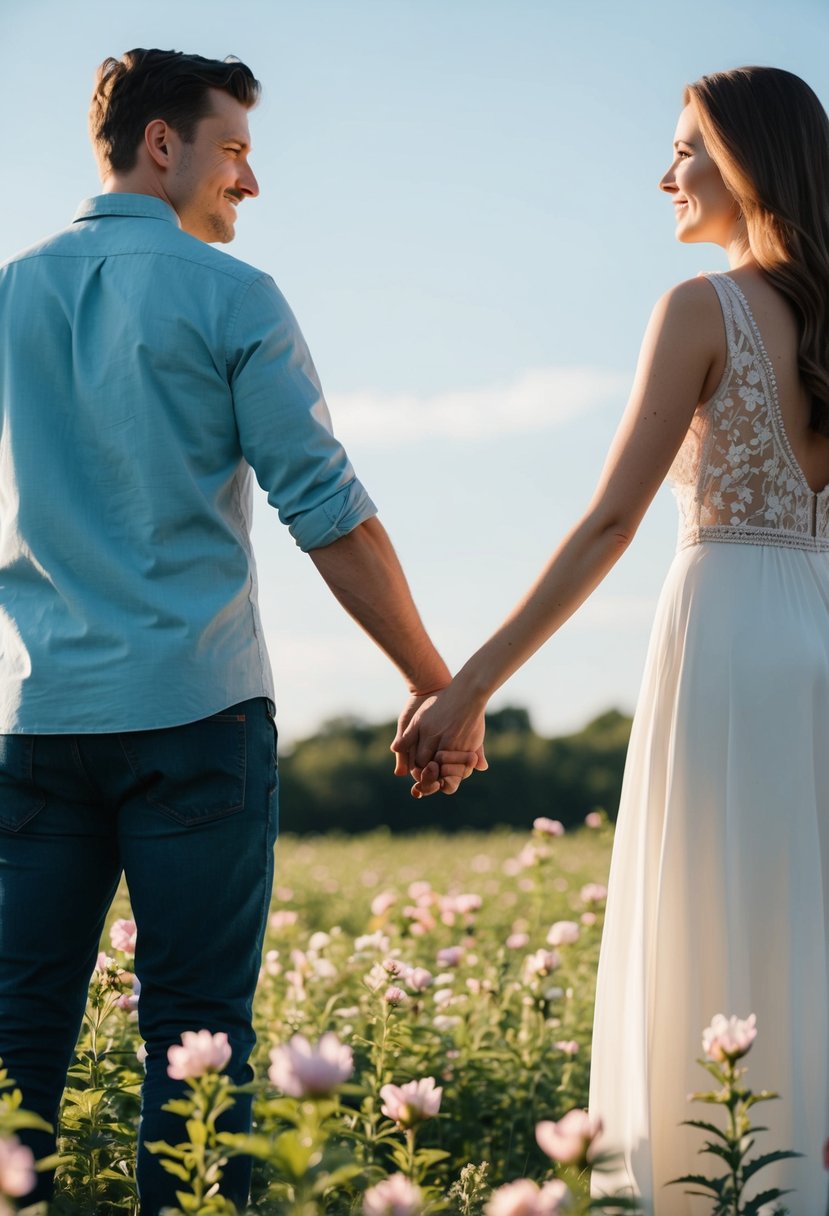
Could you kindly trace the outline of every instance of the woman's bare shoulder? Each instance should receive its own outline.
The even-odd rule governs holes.
[[[652,321],[662,331],[678,338],[693,337],[695,342],[707,346],[717,345],[721,342],[723,329],[722,310],[715,287],[706,275],[699,275],[677,283],[670,288],[657,300],[652,313]]]

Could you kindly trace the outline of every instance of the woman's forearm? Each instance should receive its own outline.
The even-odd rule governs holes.
[[[533,586],[490,638],[462,667],[455,678],[455,683],[473,703],[485,705],[494,692],[569,618],[604,578],[628,546],[636,527],[603,522],[592,515],[586,515],[564,539]]]

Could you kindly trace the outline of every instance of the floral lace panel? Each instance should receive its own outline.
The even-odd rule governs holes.
[[[707,276],[716,290],[723,310],[727,342],[727,361],[722,380],[712,398],[698,410],[668,474],[680,511],[679,546],[701,539],[726,539],[768,544],[797,544],[800,537],[805,548],[829,547],[829,504],[810,490],[793,456],[780,416],[775,377],[748,306],[737,285],[727,275]]]

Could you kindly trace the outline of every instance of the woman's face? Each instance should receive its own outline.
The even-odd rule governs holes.
[[[710,242],[725,246],[734,238],[738,222],[739,209],[735,199],[727,189],[717,166],[708,154],[703,141],[694,107],[688,104],[679,117],[674,140],[674,160],[659,184],[660,188],[671,196],[675,210],[677,240],[684,242]]]

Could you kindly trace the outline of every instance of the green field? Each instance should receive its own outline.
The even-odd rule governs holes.
[[[535,1124],[586,1104],[593,991],[613,828],[605,824],[555,837],[537,831],[451,834],[283,837],[277,847],[277,877],[256,1008],[258,1043],[254,1064],[262,1088],[256,1104],[260,1159],[255,1169],[253,1209],[273,1213],[359,1212],[366,1189],[401,1169],[406,1151],[417,1150],[407,1162],[432,1211],[480,1212],[490,1189],[517,1178],[549,1178],[552,1164],[535,1143]],[[54,1212],[135,1212],[132,1157],[140,1075],[136,1013],[117,1000],[131,991],[130,956],[113,950],[106,937],[102,946],[115,960],[92,978],[88,1017],[64,1110],[60,1193]],[[328,1030],[353,1051],[354,1074],[333,1102],[316,1109],[318,1149],[306,1160],[295,1144],[311,1104],[286,1098],[268,1084],[269,1052],[298,1033],[314,1043]],[[381,1112],[380,1087],[430,1077],[443,1089],[439,1115],[419,1125],[416,1143]],[[130,916],[126,894],[119,895],[112,918]],[[547,937],[556,922],[566,922],[561,943]]]

